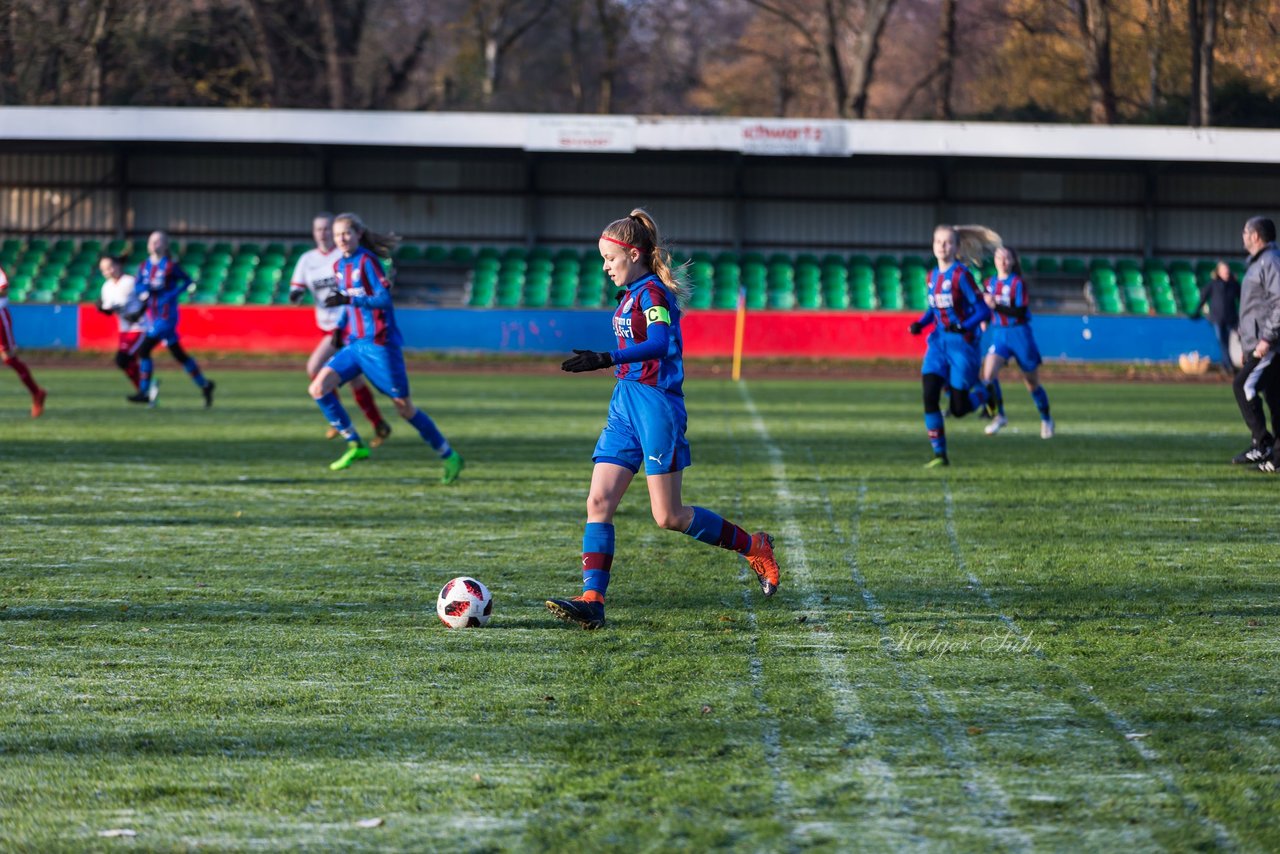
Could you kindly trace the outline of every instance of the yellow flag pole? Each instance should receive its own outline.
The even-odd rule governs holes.
[[[741,366],[745,329],[746,307],[746,289],[743,285],[739,290],[736,319],[732,375],[733,381],[741,381]]]

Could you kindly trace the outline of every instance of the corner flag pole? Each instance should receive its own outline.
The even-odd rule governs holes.
[[[746,310],[746,286],[741,286],[739,290],[735,329],[732,375],[733,381],[741,381],[741,364],[744,341]]]

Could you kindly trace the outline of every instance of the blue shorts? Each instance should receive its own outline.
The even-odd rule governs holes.
[[[992,336],[988,353],[993,354],[1007,361],[1011,358],[1016,359],[1019,367],[1024,373],[1036,370],[1043,361],[1028,323],[1020,325],[1004,327],[996,326],[991,329]]]
[[[611,463],[624,467],[635,473],[643,466],[647,476],[679,471],[691,465],[690,449],[686,439],[687,415],[682,397],[670,394],[656,387],[632,381],[617,381],[610,403],[607,422],[597,442],[592,461]]]
[[[407,398],[410,393],[404,358],[400,348],[393,346],[383,346],[357,341],[346,346],[327,361],[326,366],[335,371],[344,384],[361,373],[371,385],[390,398]]]
[[[940,331],[936,329],[929,335],[927,348],[922,368],[922,375],[933,374],[946,378],[950,387],[960,390],[966,390],[974,386],[978,380],[981,359],[977,343],[966,341],[962,334]]]
[[[156,324],[146,331],[146,337],[154,340],[163,341],[166,345],[171,347],[179,343],[179,339],[176,329],[176,324],[172,323],[166,323],[162,324]]]

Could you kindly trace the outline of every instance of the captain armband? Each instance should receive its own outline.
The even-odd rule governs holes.
[[[645,316],[647,323],[651,324],[656,323],[665,323],[670,325],[670,314],[668,308],[661,306],[653,306],[646,310]]]

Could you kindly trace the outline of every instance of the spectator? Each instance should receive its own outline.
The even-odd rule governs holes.
[[[1273,454],[1275,432],[1268,432],[1261,398],[1265,397],[1274,429],[1280,416],[1280,376],[1274,365],[1276,343],[1280,336],[1280,253],[1276,246],[1276,226],[1269,218],[1255,217],[1247,221],[1242,232],[1242,242],[1249,256],[1241,288],[1239,328],[1244,363],[1233,379],[1233,388],[1244,420],[1251,432],[1251,446],[1234,458],[1233,463],[1256,464],[1262,471],[1277,471]]]
[[[1191,316],[1193,320],[1199,320],[1207,303],[1209,310],[1209,321],[1214,327],[1220,346],[1220,365],[1229,376],[1235,372],[1235,366],[1230,354],[1230,336],[1238,328],[1241,287],[1226,261],[1219,261],[1212,277],[1202,288],[1199,302]]]

